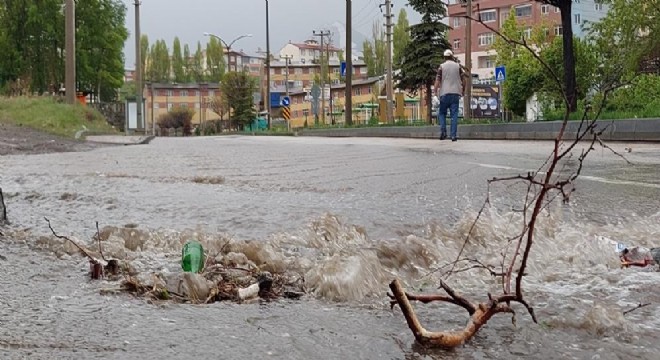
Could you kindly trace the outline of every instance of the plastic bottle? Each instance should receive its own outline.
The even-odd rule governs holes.
[[[184,272],[190,272],[197,273],[201,272],[204,266],[204,251],[202,246],[199,242],[195,241],[188,241],[184,246],[182,250],[182,260],[181,264]]]

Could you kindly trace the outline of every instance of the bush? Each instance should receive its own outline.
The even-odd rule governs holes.
[[[192,119],[195,113],[194,111],[188,108],[178,107],[172,109],[166,114],[161,115],[158,120],[158,124],[160,128],[183,128],[183,136],[190,136],[192,128]]]

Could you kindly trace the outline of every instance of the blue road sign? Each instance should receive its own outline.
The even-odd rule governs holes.
[[[281,103],[281,93],[271,92],[271,98],[270,100],[271,104],[271,108],[279,108]]]
[[[495,68],[495,77],[496,81],[505,81],[506,77],[506,73],[505,66],[499,66]]]
[[[286,107],[290,105],[290,98],[286,96],[281,98],[281,105]]]
[[[344,77],[346,76],[346,63],[347,62],[343,61],[341,63],[341,76]]]

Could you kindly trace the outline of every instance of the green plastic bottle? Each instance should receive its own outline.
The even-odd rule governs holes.
[[[182,267],[185,272],[189,272],[198,273],[202,271],[204,266],[204,251],[202,246],[199,242],[195,241],[188,241],[184,246],[182,250]]]

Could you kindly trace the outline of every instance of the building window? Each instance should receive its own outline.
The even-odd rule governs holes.
[[[461,26],[461,18],[459,17],[454,17],[453,20],[454,28],[457,28]]]
[[[333,72],[335,75],[339,75],[340,73],[340,68],[335,68],[334,67]]]
[[[170,103],[168,103],[167,106],[168,111],[171,111],[173,107],[174,104]]]
[[[488,68],[495,68],[496,64],[496,62],[494,58],[487,58],[485,62],[485,67]]]
[[[486,22],[493,22],[497,20],[497,15],[496,10],[486,10],[488,11],[483,11],[479,14],[481,21]]]
[[[549,5],[541,5],[541,14],[546,15],[549,13]]]
[[[532,28],[527,26],[523,32],[524,39],[530,39],[532,34]]]
[[[479,46],[485,46],[492,45],[494,42],[494,34],[492,33],[483,33],[478,35],[478,38]]]
[[[178,106],[181,108],[188,108],[188,103],[182,103]]]
[[[563,35],[563,30],[562,26],[555,26],[554,31],[555,36],[559,36]]]
[[[215,95],[215,94],[214,90],[209,90],[209,97],[214,97]]]
[[[180,96],[182,97],[186,97],[188,96],[188,92],[187,90],[183,90],[180,92]]]
[[[153,105],[154,109],[158,109],[159,107],[159,103],[154,103]]]
[[[169,97],[173,96],[173,91],[171,90],[167,90],[167,96]]]
[[[560,12],[560,8],[556,7],[553,9],[555,9],[555,13],[559,13]]]
[[[453,48],[456,49],[460,49],[460,39],[454,39],[453,42]]]
[[[295,68],[294,73],[298,75],[302,74],[303,73],[303,69],[301,68]]]
[[[309,109],[304,109],[302,110],[303,116],[307,117],[308,115],[309,117]]]
[[[531,4],[529,5],[525,5],[516,7],[515,9],[516,13],[516,17],[531,17],[532,13],[532,6]]]
[[[358,87],[359,88],[356,88],[354,92],[354,96],[358,96],[362,95],[362,89]]]
[[[574,14],[574,20],[575,24],[581,24],[581,16],[578,12],[578,14]]]
[[[603,4],[601,2],[597,1],[594,3],[594,7],[596,11],[602,11],[603,9]]]

